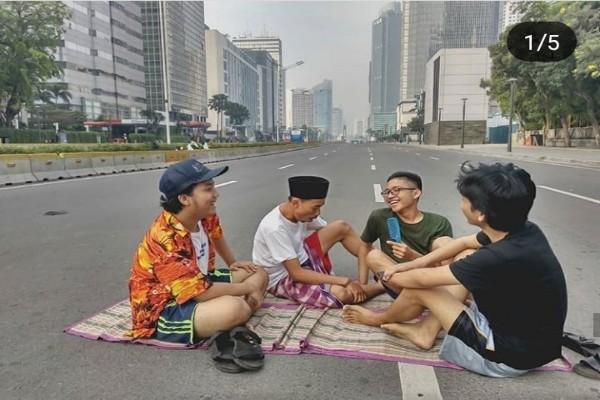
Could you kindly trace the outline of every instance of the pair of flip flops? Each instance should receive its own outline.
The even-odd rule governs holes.
[[[571,333],[564,332],[562,340],[562,345],[586,357],[573,367],[573,372],[592,379],[600,380],[600,345],[596,343],[593,339]]]
[[[214,334],[208,341],[211,351],[211,356],[217,369],[223,372],[230,373],[239,373],[245,371],[255,371],[261,369],[264,364],[264,355],[261,345],[262,340],[256,333],[245,327],[238,327],[228,331],[220,331]]]

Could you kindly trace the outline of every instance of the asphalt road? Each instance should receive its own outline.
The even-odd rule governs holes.
[[[140,346],[94,342],[61,333],[65,327],[128,296],[127,282],[132,254],[140,239],[159,211],[157,182],[163,170],[0,188],[0,399],[264,399],[318,398],[323,399],[389,399],[410,398],[423,387],[421,399],[433,398],[438,387],[443,399],[600,399],[600,383],[568,372],[535,372],[518,379],[503,380],[480,377],[472,373],[441,368],[419,368],[387,362],[369,361],[316,355],[268,356],[263,371],[230,376],[214,369],[207,351],[169,351]],[[425,184],[420,208],[446,215],[453,223],[455,236],[475,232],[463,219],[454,182],[459,164],[466,160],[490,162],[494,158],[410,146],[333,144],[317,148],[229,162],[230,171],[217,179],[217,183],[233,182],[219,188],[218,210],[227,236],[239,259],[250,259],[253,233],[262,217],[287,196],[287,177],[299,174],[319,174],[333,182],[322,215],[326,220],[347,219],[360,233],[370,211],[384,204],[376,202],[373,184],[384,184],[388,175],[397,170],[409,170],[422,175]],[[580,168],[512,160],[530,172],[539,188],[531,219],[543,228],[564,268],[569,290],[568,330],[592,336],[593,313],[600,313],[600,286],[598,236],[600,221],[600,169]],[[356,261],[337,248],[331,252],[337,272],[356,277]],[[581,357],[565,350],[574,361]]]

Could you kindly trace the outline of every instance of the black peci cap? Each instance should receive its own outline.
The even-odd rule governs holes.
[[[288,179],[290,194],[290,196],[306,200],[311,199],[326,199],[329,185],[329,181],[325,178],[314,176],[295,176]]]

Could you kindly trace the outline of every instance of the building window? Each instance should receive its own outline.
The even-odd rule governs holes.
[[[98,56],[98,50],[96,49],[90,49],[90,52],[91,56]]]

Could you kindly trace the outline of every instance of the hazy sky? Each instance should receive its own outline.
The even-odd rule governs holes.
[[[351,133],[352,118],[366,118],[368,114],[368,71],[371,54],[371,22],[379,16],[379,10],[388,2],[374,1],[259,1],[237,0],[209,0],[205,3],[205,23],[211,28],[232,36],[278,36],[283,42],[283,65],[287,66],[301,60],[306,63],[287,71],[287,88],[299,87],[310,88],[326,79],[333,80],[333,106],[342,108],[344,112],[344,119]]]

